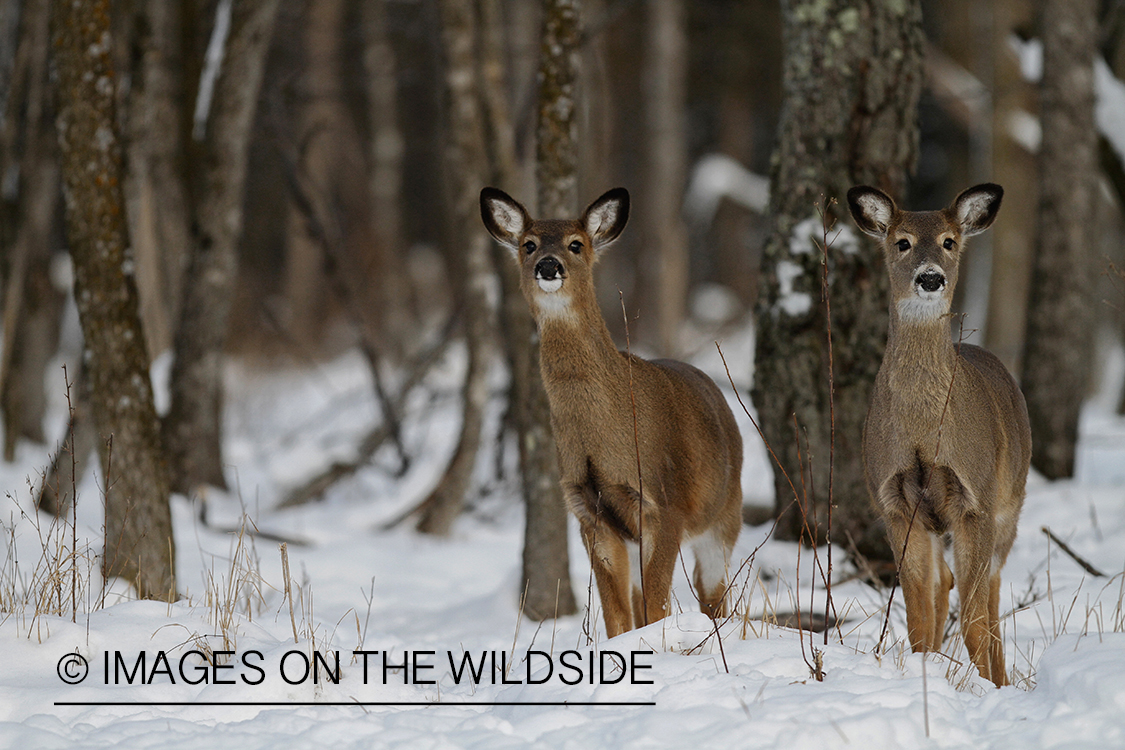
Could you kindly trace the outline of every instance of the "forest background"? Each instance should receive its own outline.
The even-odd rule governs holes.
[[[601,263],[598,284],[604,315],[618,341],[646,354],[687,357],[733,331],[755,328],[756,359],[731,375],[752,400],[779,464],[773,497],[749,498],[778,518],[778,537],[824,539],[826,502],[836,510],[834,536],[858,560],[888,557],[858,473],[858,434],[886,332],[885,284],[879,251],[852,231],[837,202],[852,183],[875,183],[912,208],[937,208],[970,183],[998,181],[1007,191],[996,226],[973,244],[964,262],[954,334],[995,351],[1023,383],[1035,433],[1035,469],[1049,479],[1072,475],[1079,412],[1105,353],[1121,343],[1125,132],[1125,4],[1108,0],[848,2],[805,1],[548,0],[542,3],[490,0],[123,0],[81,3],[0,0],[0,253],[3,299],[0,393],[6,461],[23,439],[43,446],[45,471],[36,491],[39,509],[64,515],[76,480],[96,455],[109,484],[103,573],[130,579],[143,597],[176,597],[168,492],[200,496],[233,482],[223,451],[223,364],[237,359],[267,368],[312,367],[357,347],[370,368],[382,414],[349,459],[312,473],[279,502],[309,503],[383,454],[403,471],[412,458],[399,430],[407,397],[452,344],[467,352],[458,445],[427,498],[397,521],[443,536],[477,490],[473,474],[483,442],[515,450],[528,514],[524,564],[525,611],[536,618],[571,610],[565,531],[530,319],[514,285],[510,260],[483,235],[475,198],[483,185],[501,186],[540,216],[571,215],[608,187],[626,185],[635,200],[629,231]],[[60,358],[67,360],[71,422],[63,434],[48,434],[46,389]],[[509,406],[498,433],[483,418],[496,364],[504,365]],[[148,380],[150,363],[170,359],[169,402],[157,410]],[[821,262],[828,263],[831,327],[821,298]],[[65,331],[79,317],[85,356]],[[785,480],[809,472],[798,492]]]

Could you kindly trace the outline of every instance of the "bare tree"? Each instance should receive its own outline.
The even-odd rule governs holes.
[[[476,10],[472,0],[440,0],[443,42],[446,53],[445,89],[447,114],[446,129],[446,189],[450,211],[450,245],[448,255],[453,277],[459,282],[460,309],[463,317],[468,361],[464,387],[460,436],[453,456],[438,484],[420,507],[422,513],[416,528],[425,533],[448,535],[471,487],[472,473],[480,445],[484,408],[487,403],[492,333],[491,307],[488,298],[491,275],[488,240],[480,220],[478,194],[487,170],[484,129],[479,81],[476,73],[478,36]]]
[[[1094,311],[1089,292],[1095,286],[1096,204],[1098,197],[1098,146],[1094,118],[1094,59],[1098,37],[1095,0],[1048,0],[1042,5],[1040,24],[1044,46],[1043,75],[1040,87],[1040,116],[1042,135],[1039,156],[1039,196],[1034,266],[1029,303],[1022,378],[1033,433],[1033,466],[1051,479],[1073,475],[1079,411],[1087,391],[1093,344]]]
[[[369,151],[370,155],[369,188],[373,226],[374,262],[381,271],[377,274],[379,313],[386,340],[396,348],[403,344],[409,330],[411,303],[408,287],[404,283],[406,249],[403,244],[401,228],[401,199],[404,163],[405,143],[398,121],[397,82],[398,65],[388,26],[386,0],[368,0],[360,3],[364,46],[364,69],[367,81],[367,100],[370,125]]]
[[[3,413],[4,435],[4,460],[12,461],[20,437],[44,443],[43,420],[46,409],[44,371],[57,346],[64,296],[52,283],[50,270],[59,194],[59,171],[53,122],[55,114],[47,77],[49,0],[36,0],[23,5],[19,43],[12,60],[14,83],[9,87],[0,138],[0,169],[5,176],[0,241],[6,261],[3,300],[3,340],[0,346],[0,409]]]
[[[237,271],[237,244],[242,228],[242,206],[250,132],[279,0],[221,0],[218,12],[230,11],[229,34],[209,111],[196,124],[197,171],[188,184],[194,211],[193,246],[184,283],[182,309],[175,336],[175,359],[171,381],[172,405],[162,427],[175,490],[189,493],[202,483],[226,488],[222,467],[222,369],[223,351]]]
[[[181,3],[164,0],[140,0],[133,4],[137,54],[133,67],[126,120],[128,130],[126,194],[132,241],[136,257],[141,310],[150,353],[155,356],[170,348],[179,314],[184,272],[191,245],[191,221],[185,176],[184,94]]]
[[[106,501],[106,536],[101,569],[106,577],[121,576],[132,582],[142,598],[175,599],[174,551],[167,480],[148,370],[149,360],[140,323],[122,188],[124,174],[115,108],[115,76],[111,59],[109,0],[91,0],[79,3],[57,0],[52,13],[52,33],[57,75],[58,135],[66,210],[67,237],[75,274],[75,294],[85,341],[84,355],[94,421],[102,437],[99,443]]]
[[[497,247],[505,289],[504,319],[512,377],[511,406],[518,435],[526,515],[523,557],[524,613],[538,620],[577,612],[569,571],[567,513],[560,485],[557,451],[550,423],[549,405],[539,366],[539,340],[526,304],[518,287],[518,269],[506,249]],[[544,5],[540,45],[539,78],[540,84],[536,126],[537,138],[535,171],[539,215],[554,217],[572,216],[578,212],[577,177],[578,148],[576,111],[577,107],[578,52],[581,37],[579,0],[551,0]]]
[[[775,469],[776,512],[781,518],[777,533],[792,540],[802,536],[805,513],[812,529],[814,502],[824,513],[833,463],[834,540],[844,542],[850,536],[861,551],[886,556],[890,553],[866,493],[860,461],[862,428],[870,393],[886,339],[886,278],[880,251],[842,223],[830,230],[829,275],[834,342],[834,431],[831,419],[826,322],[820,290],[822,255],[816,244],[822,237],[818,206],[832,221],[843,217],[839,207],[829,202],[854,184],[867,183],[900,197],[917,152],[916,109],[922,81],[920,7],[918,2],[787,0],[783,5],[785,52],[782,109],[770,200],[772,230],[763,254],[760,298],[756,307],[757,333],[753,395],[764,434],[782,465]]]
[[[681,211],[687,171],[686,91],[687,77],[687,47],[685,11],[681,0],[649,0],[647,4],[646,61],[644,76],[646,177],[642,192],[644,211],[643,217],[646,236],[643,262],[638,266],[646,277],[646,303],[641,319],[656,334],[648,337],[657,342],[663,355],[675,357],[678,353],[677,333],[686,313],[689,273],[687,237]]]

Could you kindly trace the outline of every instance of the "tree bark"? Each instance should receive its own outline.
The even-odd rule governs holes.
[[[992,5],[991,76],[985,79],[992,93],[992,173],[989,180],[1005,187],[1004,207],[990,232],[979,238],[978,250],[991,243],[991,264],[980,264],[971,248],[961,273],[966,290],[973,284],[977,271],[989,273],[987,318],[984,322],[984,345],[999,358],[1011,372],[1021,372],[1020,356],[1023,351],[1027,320],[1029,288],[1033,257],[1037,178],[1033,151],[1015,138],[1013,124],[1036,111],[1035,87],[1025,80],[1018,58],[1011,49],[1009,41],[1014,29],[1032,26],[1034,22],[1033,3],[1029,0],[994,0]],[[968,320],[966,329],[979,327],[980,323]]]
[[[226,489],[222,463],[222,358],[237,273],[237,244],[242,230],[242,206],[250,132],[279,0],[234,0],[228,41],[199,154],[198,178],[189,187],[194,207],[193,248],[184,282],[182,307],[175,338],[175,358],[171,379],[171,408],[163,423],[163,432],[175,491],[189,493],[203,483]]]
[[[393,353],[400,354],[412,330],[412,308],[405,266],[406,253],[401,232],[402,194],[405,142],[398,120],[397,62],[388,27],[386,0],[368,0],[361,3],[361,19],[365,43],[364,64],[367,80],[367,101],[370,124],[370,163],[368,187],[373,223],[374,260],[379,270],[376,281],[379,286],[378,302],[381,327]]]
[[[519,286],[518,268],[507,249],[494,244],[495,260],[502,280],[503,299],[501,320],[511,373],[510,407],[518,440],[522,491],[525,505],[525,534],[522,558],[522,601],[524,614],[537,621],[577,612],[569,571],[567,514],[560,486],[557,452],[550,424],[549,406],[539,367],[539,339]],[[579,16],[577,3],[550,3],[546,5],[541,39],[540,72],[542,87],[537,114],[538,142],[536,164],[540,216],[573,216],[578,211],[575,166],[577,159],[574,106]],[[502,92],[501,65],[496,40],[486,47],[485,84],[490,106],[496,169],[499,184],[513,184],[517,179],[512,128]],[[485,33],[496,33],[495,0],[483,0],[492,9],[493,25]],[[570,173],[552,173],[551,166],[568,168]],[[559,101],[567,97],[570,107]]]
[[[1098,180],[1098,148],[1094,117],[1095,102],[1093,64],[1097,41],[1097,4],[1092,0],[1048,0],[1042,5],[1041,25],[1044,48],[1044,65],[1040,91],[1041,144],[1039,154],[1039,196],[1034,267],[1032,277],[1022,381],[1032,427],[1032,465],[1050,479],[1073,476],[1080,407],[1087,393],[1093,352],[1094,309],[1089,293],[1096,283],[1094,257],[1097,235],[1095,222]]]
[[[648,301],[639,321],[653,333],[645,338],[656,342],[662,355],[674,357],[679,353],[678,332],[686,313],[689,278],[688,242],[682,215],[682,207],[687,168],[686,90],[687,72],[687,44],[684,7],[681,0],[647,0],[646,58],[644,87],[647,175],[641,194],[644,199],[644,231],[647,236],[639,268],[646,279],[644,298]]]
[[[823,538],[830,469],[833,473],[833,540],[846,543],[850,538],[862,554],[889,557],[889,549],[867,495],[861,467],[861,435],[870,392],[885,346],[888,313],[886,272],[879,250],[840,219],[846,212],[833,202],[855,183],[873,184],[896,196],[903,196],[907,172],[916,159],[918,135],[916,109],[922,82],[922,40],[919,3],[884,0],[843,1],[787,0],[783,5],[785,51],[782,110],[771,187],[771,233],[763,253],[760,296],[756,307],[757,335],[753,397],[765,437],[782,464],[774,468],[779,537],[801,539],[805,513],[817,539]],[[821,297],[822,253],[814,243],[822,238],[817,205],[838,223],[830,233],[829,276],[834,344],[835,450],[831,461],[830,397],[825,311]],[[814,511],[822,527],[816,533]]]
[[[106,506],[106,536],[101,568],[105,577],[121,576],[133,583],[142,598],[175,599],[174,549],[166,473],[148,371],[149,360],[138,315],[138,304],[122,187],[124,175],[115,111],[115,76],[111,61],[110,0],[56,0],[51,22],[57,74],[58,132],[69,248],[74,263],[75,295],[85,340],[84,358],[94,419],[102,438],[99,442]]]
[[[48,85],[49,1],[37,0],[24,7],[17,74],[20,79],[9,104],[0,141],[0,168],[5,176],[19,175],[19,180],[3,201],[5,230],[0,236],[0,243],[6,263],[3,302],[3,341],[0,347],[0,409],[3,413],[4,435],[4,460],[13,461],[19,438],[44,443],[43,420],[46,411],[45,370],[56,349],[65,297],[51,281],[52,245],[59,198],[59,168],[53,123],[55,115]]]
[[[184,272],[191,247],[191,224],[184,165],[183,101],[181,3],[164,0],[140,0],[136,7],[139,55],[134,67],[127,122],[129,127],[127,196],[131,235],[137,262],[141,308],[150,354],[155,356],[172,347],[174,331],[179,317]]]
[[[473,0],[440,0],[446,63],[445,80],[446,102],[446,186],[452,220],[449,259],[453,271],[452,278],[459,279],[468,363],[463,393],[462,422],[458,446],[443,476],[423,505],[417,529],[425,533],[448,536],[470,490],[472,475],[481,441],[484,408],[487,402],[492,326],[488,289],[491,282],[489,243],[479,216],[479,192],[487,171],[480,89],[477,73],[477,22]]]

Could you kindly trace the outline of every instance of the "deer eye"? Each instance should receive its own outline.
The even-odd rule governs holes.
[[[909,240],[905,239],[901,239],[895,244],[901,252],[907,251],[911,248],[911,244]]]
[[[947,250],[952,249],[955,243],[952,238],[946,238],[943,243],[943,248]]]
[[[578,241],[574,241],[569,244],[569,249],[572,253],[579,254],[582,249],[582,243]]]
[[[535,251],[537,247],[535,241],[528,240],[523,246],[527,254],[531,254]]]

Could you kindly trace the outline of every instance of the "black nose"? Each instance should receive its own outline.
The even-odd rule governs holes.
[[[931,270],[918,275],[915,280],[915,284],[923,290],[927,292],[934,292],[943,288],[945,284],[945,278],[943,274],[939,272]]]
[[[558,260],[550,256],[548,256],[541,259],[535,266],[535,273],[536,277],[546,280],[553,280],[558,276],[562,269],[562,267]]]

